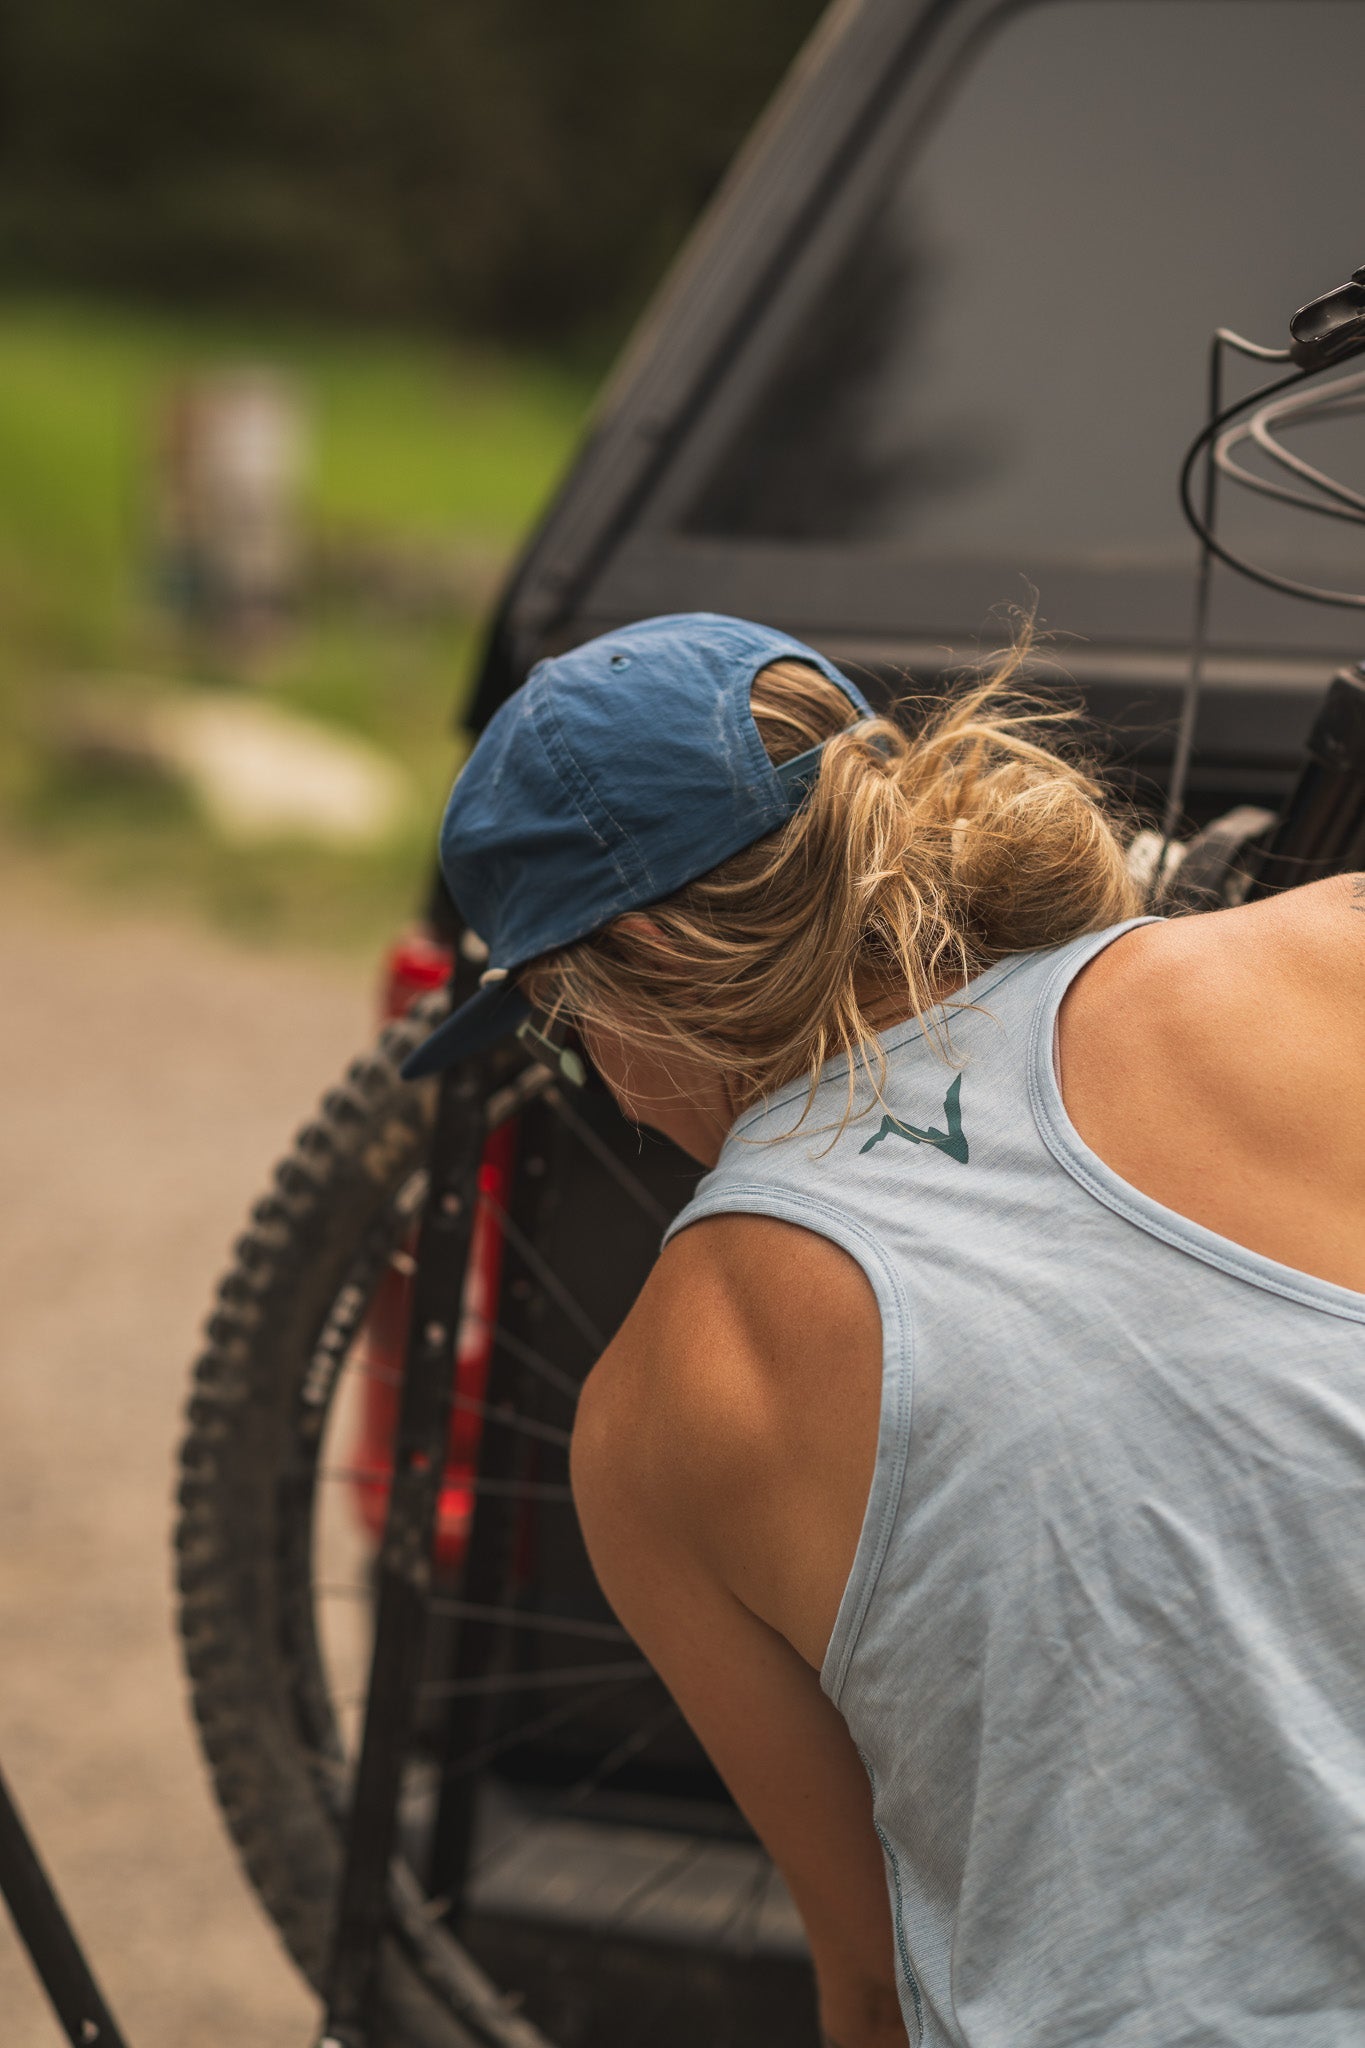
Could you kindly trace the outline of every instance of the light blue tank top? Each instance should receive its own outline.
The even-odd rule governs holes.
[[[1070,979],[1127,924],[1048,952],[1003,960],[964,992],[977,1008],[952,1012],[949,1063],[913,1024],[885,1033],[891,1118],[870,1115],[828,1143],[844,1103],[844,1068],[831,1068],[806,1128],[790,1137],[805,1087],[783,1090],[741,1119],[675,1229],[724,1210],[764,1213],[824,1234],[858,1260],[877,1295],[884,1333],[883,1399],[874,1477],[858,1545],[821,1674],[869,1770],[893,1911],[902,2006],[910,2042],[968,2048],[1358,2048],[1365,2044],[1365,1295],[1304,1275],[1225,1240],[1132,1189],[1085,1147],[1066,1114],[1053,1067],[1054,1020]]]

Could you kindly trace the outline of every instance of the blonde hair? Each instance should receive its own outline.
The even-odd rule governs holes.
[[[1091,770],[1045,744],[1049,729],[1075,720],[1076,712],[1023,698],[1013,687],[1030,650],[1027,626],[1007,655],[941,700],[897,707],[919,717],[917,727],[883,716],[850,725],[851,705],[839,688],[810,666],[786,659],[763,669],[752,684],[751,709],[769,757],[778,765],[824,740],[818,780],[789,822],[665,899],[523,969],[522,985],[536,1007],[612,1034],[627,1048],[722,1076],[736,1111],[800,1077],[808,1082],[805,1120],[827,1060],[847,1056],[847,1104],[838,1129],[881,1102],[886,1060],[877,1031],[913,1015],[943,1040],[943,997],[1005,955],[1044,949],[1133,915],[1140,908],[1116,825]],[[858,1074],[870,1083],[870,1100],[855,1110]]]

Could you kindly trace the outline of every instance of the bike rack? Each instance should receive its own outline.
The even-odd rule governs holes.
[[[393,1477],[379,1565],[374,1641],[364,1729],[324,1993],[325,2017],[317,2048],[373,2048],[373,2006],[382,1944],[389,1934],[388,1887],[402,1765],[407,1752],[424,1643],[437,1511],[454,1391],[455,1360],[467,1262],[477,1202],[489,1063],[477,1060],[446,1070],[440,1078],[393,1460]],[[4,1780],[0,1773],[0,1893],[72,2048],[127,2048]],[[506,1107],[543,1085],[536,1076],[529,1091],[511,1084]]]
[[[419,1235],[409,1333],[394,1445],[387,1519],[378,1564],[374,1636],[364,1729],[346,1840],[345,1861],[324,1991],[326,2014],[318,2048],[371,2048],[373,2007],[381,1946],[388,1929],[388,1886],[403,1762],[409,1746],[424,1643],[438,1501],[454,1394],[455,1362],[466,1269],[477,1203],[487,1062],[475,1060],[441,1072],[429,1168],[430,1178]]]
[[[107,2006],[55,1890],[41,1862],[3,1775],[0,1771],[0,1892],[60,2023],[75,2048],[127,2048],[127,2044]]]

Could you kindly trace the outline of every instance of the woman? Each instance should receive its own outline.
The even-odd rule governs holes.
[[[1365,878],[1327,881],[1265,903],[1172,922],[1143,918],[1098,787],[1009,702],[1009,664],[906,736],[815,651],[747,622],[692,615],[644,622],[541,665],[489,726],[453,794],[443,834],[444,868],[462,912],[491,945],[484,990],[412,1062],[426,1072],[537,1013],[575,1024],[626,1116],[667,1133],[710,1170],[582,1396],[572,1449],[575,1496],[605,1594],[669,1686],[789,1883],[809,1933],[827,2041],[843,2048],[924,2042],[986,2048],[1342,2048],[1365,2040]]]

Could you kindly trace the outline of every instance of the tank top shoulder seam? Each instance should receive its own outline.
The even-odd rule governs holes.
[[[1104,934],[1088,935],[1105,943],[1081,949],[1060,961],[1039,996],[1033,1015],[1027,1059],[1027,1090],[1035,1125],[1048,1152],[1065,1173],[1094,1199],[1144,1233],[1244,1283],[1327,1314],[1365,1323],[1365,1297],[1278,1263],[1214,1232],[1134,1189],[1087,1148],[1068,1117],[1052,1062],[1053,1034],[1062,999],[1074,978],[1105,945],[1142,923],[1160,921],[1148,918],[1131,921]]]
[[[670,1227],[664,1243],[680,1228],[721,1213],[758,1213],[806,1227],[809,1219],[818,1219],[826,1226],[819,1231],[855,1258],[871,1284],[882,1320],[882,1390],[874,1470],[854,1558],[819,1673],[822,1688],[836,1707],[870,1606],[895,1526],[909,1453],[913,1404],[914,1346],[912,1304],[894,1264],[875,1235],[835,1205],[792,1188],[732,1181],[689,1204]]]

